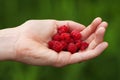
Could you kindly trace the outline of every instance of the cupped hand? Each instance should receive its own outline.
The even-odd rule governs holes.
[[[42,66],[43,65],[47,65],[59,67],[64,66],[70,64],[81,62],[86,60],[91,59],[99,55],[106,49],[108,45],[107,42],[104,42],[104,36],[107,25],[107,23],[106,22],[102,22],[101,18],[97,18],[87,27],[84,26],[84,25],[71,21],[66,21],[48,20],[31,20],[26,22],[18,27],[20,35],[17,37],[19,37],[16,43],[15,42],[15,47],[16,53],[15,60],[21,62],[33,65],[38,65]],[[57,28],[62,25],[66,25],[69,26],[71,30],[76,29],[80,31],[83,36],[83,38],[82,39],[89,43],[89,44],[88,48],[84,51],[80,51],[76,53],[72,54],[71,53],[66,51],[62,51],[58,53],[53,50],[49,49],[47,44],[50,39],[51,41],[51,37],[57,32]]]

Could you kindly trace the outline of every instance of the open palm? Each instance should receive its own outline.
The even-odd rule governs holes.
[[[20,29],[20,33],[19,38],[16,43],[16,61],[24,62],[25,63],[35,65],[48,65],[60,67],[65,65],[70,64],[81,62],[95,57],[102,53],[107,47],[109,45],[105,42],[103,42],[104,35],[107,25],[107,23],[106,22],[102,22],[101,18],[97,18],[87,27],[84,26],[84,25],[71,21],[66,21],[48,20],[31,20],[26,22],[17,28]],[[82,39],[89,43],[89,44],[88,48],[84,51],[82,51],[72,54],[71,53],[66,51],[62,51],[59,53],[55,52],[55,51],[48,48],[48,44],[47,44],[50,39],[51,41],[51,37],[57,32],[57,28],[62,25],[68,25],[72,31],[72,29],[75,29],[80,30],[83,37]]]

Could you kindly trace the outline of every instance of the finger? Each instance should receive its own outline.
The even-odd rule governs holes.
[[[107,42],[103,42],[101,43],[97,46],[96,47],[95,49],[94,47],[91,58],[95,57],[99,55],[108,47],[108,43]]]
[[[98,17],[99,18],[94,19],[92,23],[85,29],[82,31],[81,32],[82,36],[83,35],[82,39],[84,40],[90,36],[96,29],[99,24],[101,23],[102,19]]]
[[[95,35],[95,39],[91,42],[90,43],[88,48],[87,49],[87,50],[94,49],[97,45],[103,41],[105,32],[105,28],[101,27],[96,31]]]
[[[95,33],[91,33],[93,34],[89,36],[86,40],[86,42],[90,43],[95,37]],[[104,21],[105,22],[103,22],[98,26],[96,32],[100,27],[104,27],[106,29],[108,25],[108,23]]]
[[[59,27],[60,26],[66,25],[70,27],[71,30],[77,29],[76,30],[80,31],[86,28],[85,27],[85,26],[79,23],[73,21],[69,21],[65,20],[67,21],[56,21],[56,25]]]
[[[88,37],[85,41],[85,42],[90,43],[91,43],[91,40],[92,42],[95,37],[95,33],[93,33],[89,36],[91,37]]]
[[[96,28],[102,27],[107,28],[108,27],[108,23],[104,21]]]
[[[76,54],[71,55],[69,62],[69,64],[71,64],[85,61],[96,57],[99,55],[107,48],[108,44],[107,42],[103,42],[101,43],[98,45],[97,45],[95,49],[84,52],[74,53]]]

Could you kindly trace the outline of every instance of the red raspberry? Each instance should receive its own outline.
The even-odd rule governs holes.
[[[51,50],[53,47],[54,41],[52,40],[48,42],[48,45]]]
[[[77,50],[77,46],[73,43],[69,43],[67,50],[72,53],[75,53]]]
[[[60,35],[59,34],[55,34],[52,38],[52,40],[60,41]]]
[[[65,50],[66,52],[68,44],[64,41],[61,41],[61,43],[63,46],[63,50]]]
[[[81,45],[80,50],[84,50],[90,45],[86,42],[81,42]]]
[[[75,42],[74,39],[71,38],[69,43],[74,43]]]
[[[60,36],[61,40],[68,42],[70,42],[71,38],[69,33],[62,33]]]
[[[62,43],[58,41],[54,41],[53,48],[52,49],[56,51],[57,52],[58,52],[62,51],[63,47]]]
[[[64,33],[70,32],[69,31],[69,27],[65,25],[61,26],[58,28],[58,33],[61,33],[59,34]]]
[[[71,33],[71,35],[75,41],[76,40],[82,39],[80,38],[82,37],[79,31],[75,30],[74,29]]]
[[[77,40],[76,43],[77,48],[80,49],[81,45],[82,41],[81,43],[81,40]]]

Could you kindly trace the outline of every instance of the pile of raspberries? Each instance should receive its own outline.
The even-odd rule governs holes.
[[[60,26],[57,30],[57,32],[54,36],[53,34],[52,40],[48,42],[48,47],[51,49],[56,51],[57,52],[64,51],[68,51],[72,53],[78,52],[79,50],[83,50],[82,51],[86,49],[87,48],[89,44],[86,42],[81,40],[82,36],[80,32],[76,30],[74,30],[70,31],[69,27],[65,25],[62,25],[64,26]]]

